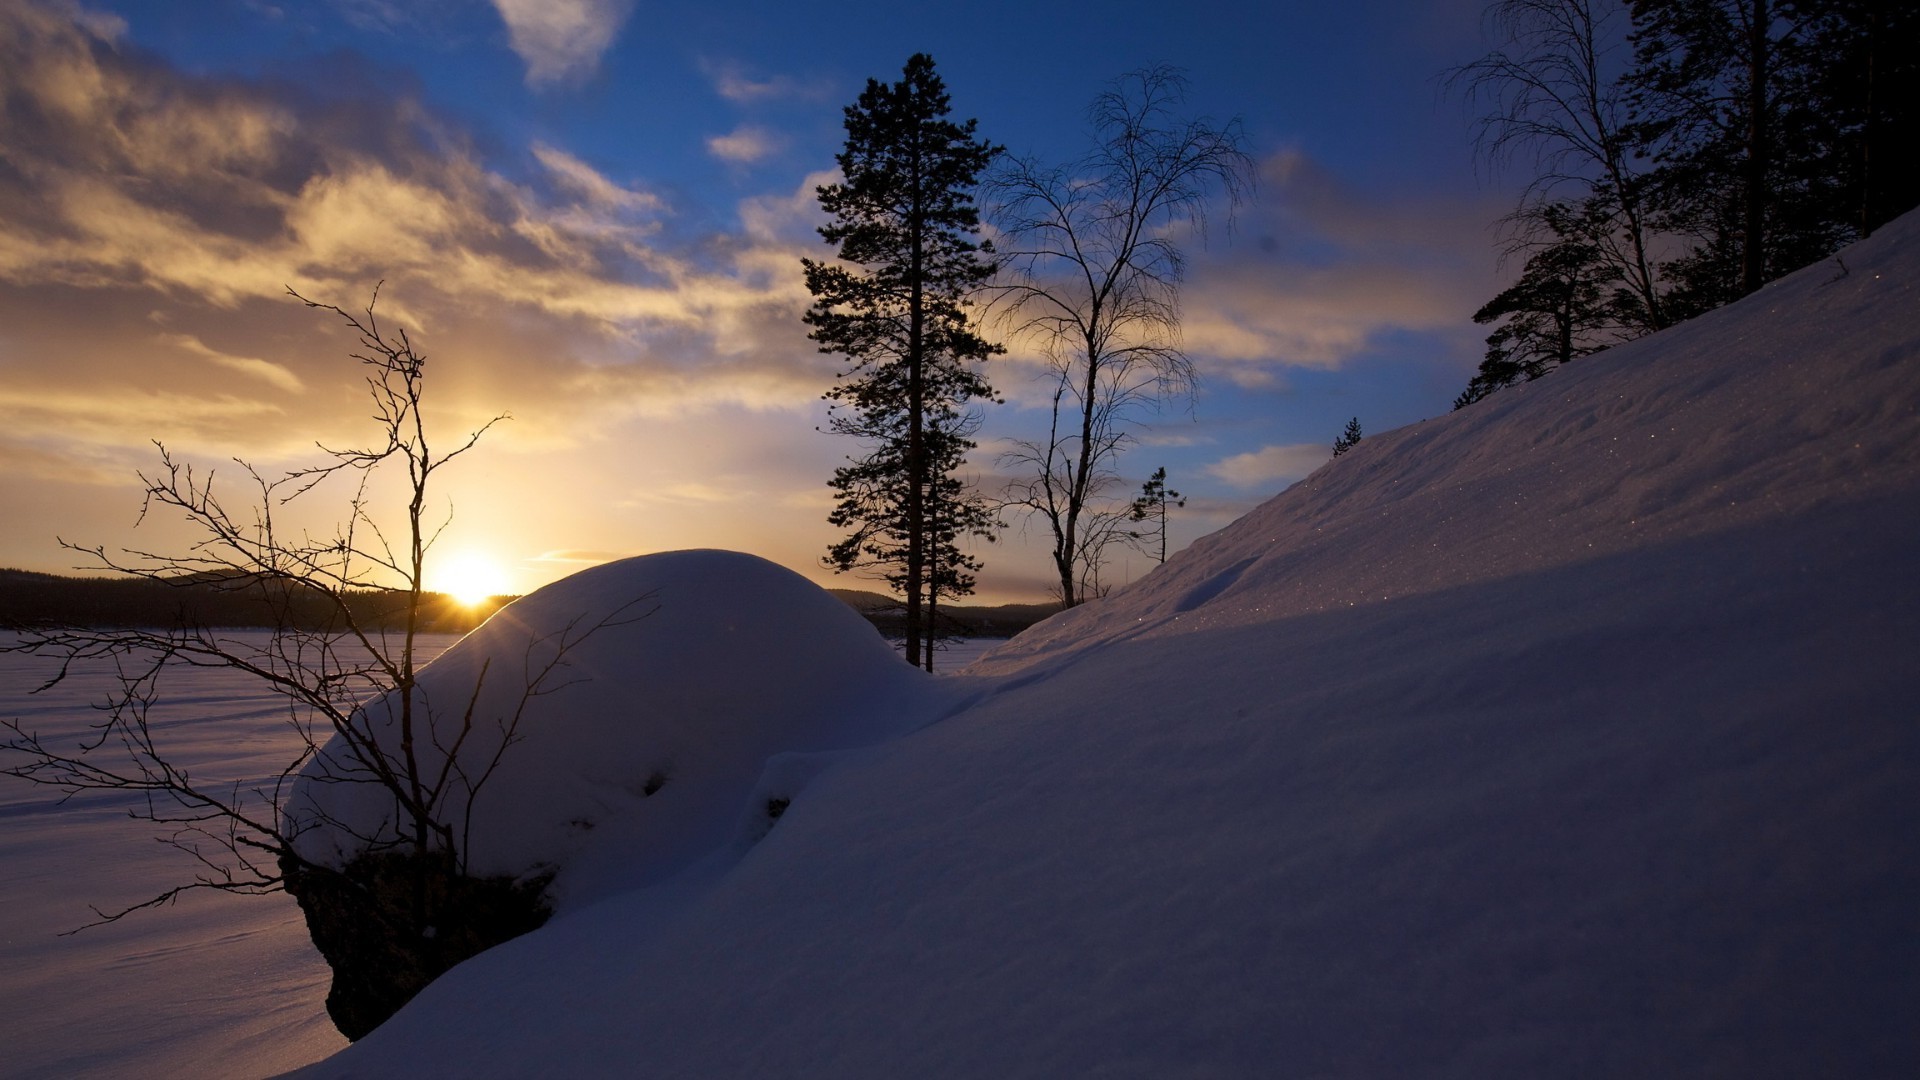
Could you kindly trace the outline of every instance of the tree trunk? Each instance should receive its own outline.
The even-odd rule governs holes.
[[[1748,67],[1746,153],[1744,176],[1744,231],[1740,291],[1743,296],[1757,291],[1765,281],[1767,179],[1771,155],[1771,127],[1767,113],[1767,85],[1769,78],[1770,14],[1768,0],[1751,0],[1747,48]]]
[[[925,320],[923,235],[925,228],[921,172],[917,159],[911,176],[913,205],[908,225],[910,240],[910,279],[908,362],[908,415],[909,429],[907,459],[907,550],[905,584],[905,655],[908,662],[917,667],[922,663],[922,604],[925,588],[927,537],[925,498],[928,482],[924,427],[925,387],[924,382]]]
[[[1086,377],[1082,388],[1078,462],[1078,471],[1069,484],[1066,557],[1061,563],[1063,605],[1069,608],[1083,603],[1085,598],[1078,586],[1076,568],[1084,559],[1084,537],[1080,535],[1078,522],[1091,490],[1090,475],[1094,465],[1093,427],[1096,408],[1100,359],[1097,340],[1089,333],[1086,340]],[[1100,325],[1100,307],[1096,300],[1088,323],[1091,327]]]

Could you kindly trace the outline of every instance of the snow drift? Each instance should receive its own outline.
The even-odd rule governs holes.
[[[658,886],[616,893],[453,970],[375,1033],[310,1075],[1069,1076],[1905,1075],[1920,1058],[1920,862],[1920,318],[1920,218],[1909,215],[1869,241],[1726,309],[1441,418],[1374,438],[1107,602],[1052,619],[977,664],[957,685],[972,697],[942,720],[867,750],[813,759],[816,774],[765,838]],[[733,668],[685,672],[723,693]]]
[[[632,558],[583,571],[509,605],[422,670],[418,692],[435,734],[421,740],[421,775],[435,776],[469,709],[478,721],[458,757],[471,770],[494,757],[503,732],[500,721],[520,713],[515,738],[468,811],[457,787],[445,810],[476,876],[521,876],[558,869],[554,890],[563,906],[672,875],[733,839],[755,784],[774,756],[841,749],[893,738],[930,719],[942,697],[933,681],[904,666],[865,620],[797,574],[754,556],[720,551],[680,551]],[[337,736],[307,768],[289,811],[303,856],[338,867],[365,847],[356,837],[394,838],[393,800],[373,783],[315,783],[314,777],[354,775],[346,746]],[[391,698],[369,705],[371,724],[392,754],[398,739]],[[521,699],[564,643],[571,642],[537,695]]]

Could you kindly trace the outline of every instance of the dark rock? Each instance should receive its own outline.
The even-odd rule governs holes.
[[[396,852],[362,855],[341,871],[283,862],[284,885],[303,910],[312,940],[333,970],[333,979],[326,1003],[330,1018],[347,1038],[357,1040],[381,1024],[435,978],[467,958],[541,926],[552,913],[544,895],[551,874],[522,879],[506,877],[478,878],[458,874],[444,858]]]

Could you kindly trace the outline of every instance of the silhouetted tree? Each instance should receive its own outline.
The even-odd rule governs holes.
[[[1060,600],[1070,607],[1092,596],[1105,546],[1123,536],[1128,502],[1106,503],[1106,492],[1119,480],[1113,466],[1128,442],[1129,414],[1174,395],[1191,394],[1194,370],[1179,342],[1179,289],[1185,261],[1175,238],[1182,227],[1204,236],[1209,200],[1218,192],[1234,207],[1251,185],[1252,171],[1236,121],[1223,125],[1177,116],[1186,81],[1172,68],[1156,67],[1128,74],[1097,98],[1090,112],[1094,146],[1085,157],[1061,166],[1047,166],[1031,158],[1010,158],[989,180],[995,221],[1005,236],[1004,273],[995,286],[999,305],[1013,332],[1035,342],[1046,354],[1054,381],[1049,428],[1042,438],[1017,441],[1005,461],[1026,475],[1008,491],[1007,502],[1041,518],[1049,529]]]
[[[1498,0],[1485,14],[1498,45],[1489,55],[1448,73],[1448,85],[1483,110],[1475,126],[1481,152],[1496,167],[1510,167],[1520,157],[1531,174],[1518,206],[1509,217],[1509,254],[1528,253],[1561,240],[1554,218],[1569,204],[1580,206],[1589,223],[1585,231],[1600,257],[1611,263],[1632,304],[1625,309],[1633,333],[1652,332],[1668,324],[1654,249],[1656,239],[1646,200],[1646,176],[1629,110],[1630,95],[1620,82],[1628,64],[1624,0]]]
[[[1487,340],[1487,355],[1466,390],[1453,402],[1456,410],[1516,382],[1537,379],[1556,367],[1605,348],[1627,334],[1635,298],[1619,286],[1619,269],[1588,231],[1594,220],[1562,206],[1549,216],[1556,240],[1529,258],[1520,278],[1473,315],[1474,322],[1499,324]]]
[[[1129,519],[1135,523],[1153,521],[1152,533],[1134,533],[1135,538],[1151,538],[1157,541],[1157,561],[1162,564],[1166,561],[1168,544],[1167,531],[1169,506],[1184,507],[1185,500],[1181,493],[1168,488],[1166,470],[1162,465],[1142,485],[1141,494],[1134,499],[1130,507]]]
[[[1862,236],[1920,204],[1920,4],[1910,0],[1832,0],[1819,6],[1812,29],[1806,91],[1821,105],[1800,115],[1822,124],[1818,138],[1836,147],[1826,164],[1840,175],[1840,189]]]
[[[1878,0],[1499,0],[1487,13],[1500,47],[1449,75],[1451,84],[1485,107],[1477,132],[1482,150],[1498,166],[1526,153],[1534,173],[1509,223],[1508,254],[1528,256],[1521,279],[1480,311],[1477,321],[1504,320],[1489,341],[1488,359],[1455,407],[1571,359],[1737,299],[1779,275],[1822,258],[1920,202],[1920,3]]]
[[[961,542],[969,539],[989,543],[994,542],[1001,525],[994,506],[980,491],[954,473],[964,462],[954,451],[972,448],[971,438],[981,422],[978,414],[970,411],[950,431],[947,422],[937,425],[940,440],[936,445],[944,462],[931,488],[928,502],[929,564],[927,576],[927,642],[924,669],[934,671],[934,651],[946,634],[939,621],[940,599],[972,595],[976,582],[975,575],[982,567],[981,560],[962,549]]]
[[[1669,264],[1679,311],[1689,315],[1746,295],[1782,274],[1816,261],[1911,206],[1920,195],[1920,167],[1915,164],[1920,82],[1920,4],[1855,0],[1633,0],[1635,67],[1626,82],[1636,114],[1636,135],[1655,163],[1651,192],[1661,228],[1686,239],[1689,250]]]
[[[837,158],[844,180],[818,188],[821,206],[834,220],[819,232],[837,251],[839,264],[802,260],[814,303],[804,317],[822,351],[846,356],[850,365],[830,392],[830,430],[863,440],[869,453],[837,471],[830,485],[840,497],[830,522],[854,531],[831,547],[825,562],[839,571],[877,565],[905,598],[907,660],[918,666],[932,661],[923,618],[941,565],[949,569],[937,587],[949,593],[972,584],[954,553],[940,551],[932,514],[939,502],[956,536],[968,532],[945,485],[973,445],[964,432],[966,403],[993,393],[975,364],[1003,350],[974,331],[968,296],[995,271],[988,247],[976,241],[980,221],[971,190],[999,149],[974,138],[975,122],[949,121],[950,99],[930,57],[918,53],[908,60],[901,80],[888,86],[872,79],[856,103],[845,110],[846,143]]]
[[[1357,417],[1352,417],[1342,434],[1336,438],[1332,448],[1334,458],[1340,456],[1362,441],[1363,435],[1361,427]]]

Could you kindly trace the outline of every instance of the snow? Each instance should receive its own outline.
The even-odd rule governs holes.
[[[476,807],[473,860],[483,872],[557,867],[558,914],[547,926],[460,965],[371,1035],[300,1076],[586,1076],[1909,1075],[1920,1060],[1920,713],[1920,217],[1909,215],[1862,244],[1719,312],[1361,446],[1106,601],[1057,616],[946,679],[907,670],[865,624],[795,576],[749,556],[689,551],[601,566],[514,604],[427,670],[436,703],[459,703],[489,657],[484,716],[497,715],[542,635],[644,596],[645,619],[604,630],[570,655],[577,682],[532,702],[522,734]],[[318,995],[309,966],[213,973],[227,998],[259,990],[272,1025]],[[149,948],[135,979],[86,983],[125,1014],[169,996],[183,963]],[[54,1002],[37,1033],[10,1008],[0,1037],[65,1043],[79,1060],[98,1021]],[[60,843],[53,819],[6,804],[8,837],[47,858]],[[359,828],[379,824],[378,800],[302,788]],[[20,971],[50,952],[8,952],[6,1001],[59,988]],[[160,1073],[185,1073],[187,1059],[154,1037]],[[324,828],[302,840],[338,859],[350,848]],[[234,1050],[260,1073],[308,1059],[291,1053],[253,1058]]]
[[[1724,310],[1438,419],[1375,437],[1108,601],[1056,617],[985,657],[953,683],[967,700],[899,720],[891,742],[771,764],[792,806],[764,836],[745,832],[679,877],[565,909],[545,928],[460,966],[364,1041],[302,1075],[982,1076],[1144,1075],[1892,1075],[1919,1062],[1920,729],[1920,420],[1919,219],[1910,216],[1843,254]]]
[[[790,797],[786,789],[754,792],[771,758],[861,746],[897,737],[935,717],[949,697],[938,682],[905,666],[862,617],[796,573],[751,555],[711,550],[653,554],[596,566],[506,606],[423,671],[419,684],[433,721],[435,746],[453,745],[468,708],[479,721],[460,754],[467,765],[491,759],[501,739],[502,721],[518,715],[518,736],[473,803],[467,858],[475,874],[520,876],[558,868],[552,891],[562,908],[672,877],[764,821],[766,799]],[[298,788],[289,811],[303,855],[339,864],[363,848],[351,837],[391,836],[391,799],[374,783],[307,783]],[[336,738],[305,771],[306,778],[352,774],[345,741]],[[390,700],[368,708],[397,761],[398,734]],[[421,741],[421,775],[438,774],[441,758]],[[455,796],[446,809],[447,820],[463,822],[467,802]],[[562,663],[544,685],[536,674],[556,655]]]
[[[111,910],[138,903],[188,879],[195,867],[183,855],[155,842],[153,826],[127,817],[137,799],[97,792],[59,804],[48,789],[0,777],[0,1028],[0,1074],[10,1078],[159,1077],[256,1077],[304,1065],[347,1045],[323,1012],[330,972],[308,941],[304,920],[290,898],[187,895],[165,910],[137,913],[120,922],[60,936],[94,919],[88,905]],[[171,751],[200,774],[262,779],[276,773],[298,748],[279,700],[229,671],[182,668],[168,675],[152,717]],[[106,697],[112,682],[104,672],[80,673],[46,694],[28,694],[52,673],[43,660],[0,654],[0,714],[60,744],[75,742],[95,717],[87,705]],[[448,637],[426,642],[429,656],[451,642]],[[234,637],[263,644],[264,634],[239,631]]]

